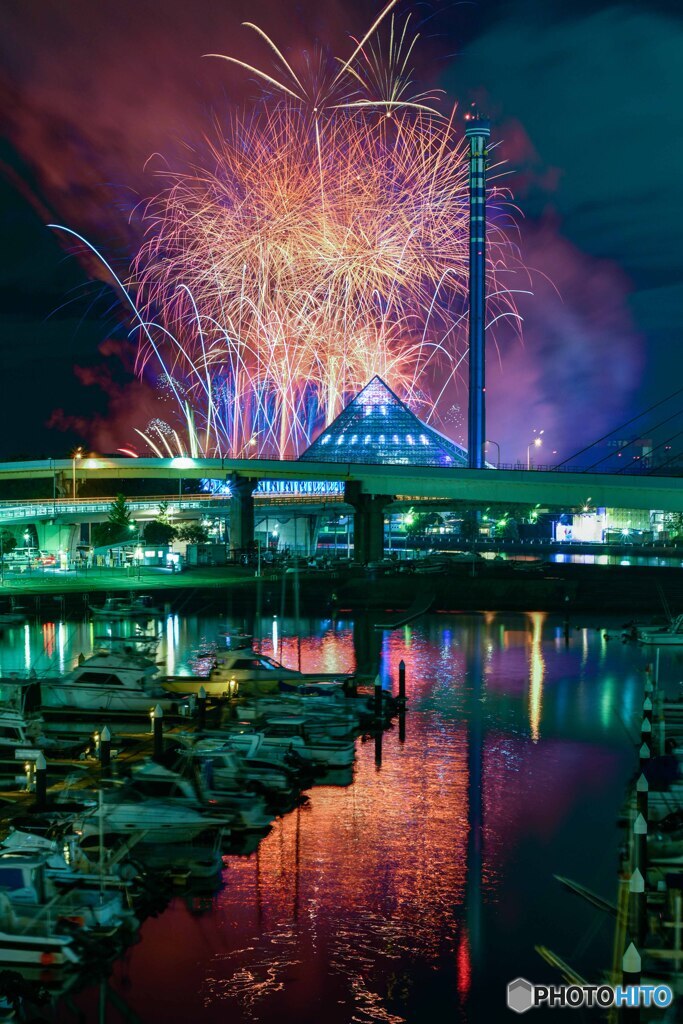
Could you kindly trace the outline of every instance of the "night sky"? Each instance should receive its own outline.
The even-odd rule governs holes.
[[[523,456],[532,428],[542,427],[560,459],[678,387],[683,367],[681,348],[683,201],[680,188],[683,166],[683,13],[680,3],[649,0],[627,4],[547,0],[483,0],[477,3],[402,4],[422,36],[416,61],[419,84],[441,86],[464,106],[474,100],[490,115],[519,210],[519,242],[535,295],[523,299],[524,344],[502,334],[499,352],[489,351],[489,437],[501,437],[504,462]],[[2,226],[2,388],[0,456],[59,456],[81,441],[112,453],[152,414],[154,400],[147,386],[134,380],[124,311],[95,266],[76,260],[44,225],[54,219],[84,234],[122,271],[140,240],[139,204],[159,187],[146,159],[157,152],[170,168],[184,167],[189,149],[211,122],[258,96],[256,83],[222,62],[202,61],[202,53],[218,50],[266,66],[263,44],[239,24],[255,20],[291,55],[320,41],[348,54],[350,34],[360,36],[382,5],[338,0],[192,0],[9,0],[3,6],[0,85],[5,116],[0,149],[0,222]]]

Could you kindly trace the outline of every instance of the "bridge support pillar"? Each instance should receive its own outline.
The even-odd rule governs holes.
[[[345,502],[354,508],[354,559],[362,564],[381,559],[384,552],[384,509],[394,500],[392,496],[367,494],[362,492],[360,483],[348,482],[345,487]]]
[[[231,496],[230,501],[230,547],[232,552],[245,550],[254,545],[254,506],[253,493],[259,481],[233,474],[230,479]]]
[[[34,523],[39,549],[48,551],[52,553],[62,550],[70,554],[75,546],[79,528],[78,524],[63,522],[56,520],[41,520]]]

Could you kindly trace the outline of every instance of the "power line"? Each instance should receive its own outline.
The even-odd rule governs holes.
[[[604,435],[570,456],[561,462],[557,464],[555,468],[559,468],[573,460],[619,431],[623,430],[655,409],[683,392],[683,386],[669,395],[655,403],[641,413],[624,422]]]

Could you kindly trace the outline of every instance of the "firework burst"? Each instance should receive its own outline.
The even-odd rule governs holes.
[[[178,423],[162,436],[154,426],[154,446],[185,448],[188,454],[293,457],[306,445],[317,428],[331,421],[346,401],[377,373],[427,419],[435,413],[424,391],[443,392],[458,375],[465,351],[468,241],[467,149],[453,118],[439,112],[437,95],[413,92],[409,62],[416,38],[395,23],[390,3],[343,62],[319,55],[299,74],[264,32],[252,25],[272,51],[277,66],[272,74],[225,56],[261,81],[265,94],[252,112],[232,119],[206,142],[203,158],[183,174],[167,175],[164,189],[146,208],[147,233],[128,284],[139,310],[138,372],[162,373],[177,403]],[[516,261],[515,250],[494,217],[490,233],[489,320],[515,315],[512,293],[497,281]]]

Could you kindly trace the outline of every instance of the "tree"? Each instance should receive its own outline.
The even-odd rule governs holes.
[[[149,544],[164,546],[170,544],[177,534],[176,529],[167,522],[157,518],[146,525],[144,531],[144,541]]]
[[[424,535],[426,531],[427,527],[437,525],[442,522],[441,516],[437,513],[433,512],[427,513],[415,513],[411,508],[408,513],[404,515],[403,520],[404,527],[406,534],[410,537],[415,537]]]
[[[132,520],[130,509],[123,494],[118,494],[110,506],[107,522],[96,524],[93,530],[93,541],[95,548],[119,543],[125,540],[134,540],[135,525]]]
[[[183,524],[177,529],[176,533],[177,539],[190,543],[194,543],[198,544],[207,542],[209,538],[208,529],[198,522],[196,523],[187,523]]]
[[[132,524],[132,519],[130,509],[123,494],[119,493],[113,501],[112,501],[108,515],[108,521],[113,525],[119,527],[123,530],[128,530]]]
[[[16,538],[7,530],[2,530],[0,533],[0,548],[3,554],[7,554],[16,548],[17,544]]]

